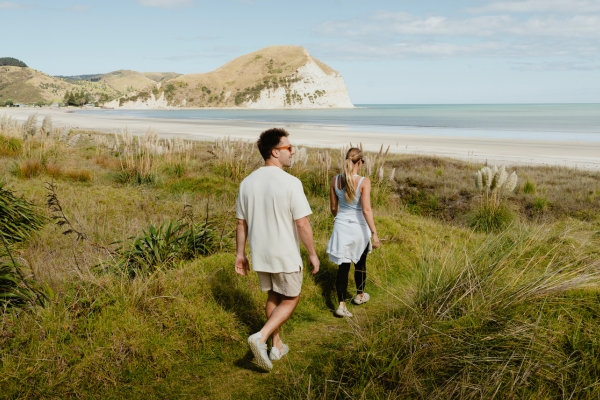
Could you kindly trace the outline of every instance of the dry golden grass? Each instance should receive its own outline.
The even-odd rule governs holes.
[[[301,46],[271,46],[252,53],[246,54],[231,61],[211,72],[200,74],[186,74],[165,82],[163,88],[172,83],[176,90],[173,98],[179,104],[184,98],[188,101],[187,106],[202,106],[206,105],[224,107],[235,106],[234,98],[237,91],[241,91],[261,83],[265,80],[278,79],[294,75],[297,69],[306,64],[309,56],[307,51]],[[311,57],[325,73],[330,74],[336,72],[321,62]],[[211,94],[218,97],[222,92],[224,95],[223,100],[217,104],[217,102],[207,102]],[[211,93],[203,92],[202,87],[207,88]]]
[[[121,168],[121,163],[119,159],[102,154],[102,155],[95,156],[93,159],[94,163],[104,168],[112,170],[117,170]]]
[[[117,96],[117,91],[98,82],[78,81],[70,81],[50,76],[42,72],[30,68],[12,67],[4,66],[0,68],[0,93],[4,100],[10,99],[15,102],[30,103],[39,101],[50,102],[62,102],[65,92],[75,90],[79,91],[83,89],[92,94],[98,94],[105,93],[111,96]]]
[[[142,73],[136,71],[126,70],[118,70],[100,76],[102,82],[108,85],[123,94],[132,91],[139,91],[154,87],[156,85],[156,81]]]

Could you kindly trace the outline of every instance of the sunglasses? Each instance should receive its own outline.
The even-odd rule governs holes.
[[[291,153],[293,151],[293,147],[292,145],[288,145],[286,146],[277,147],[274,149],[281,150],[287,150]]]

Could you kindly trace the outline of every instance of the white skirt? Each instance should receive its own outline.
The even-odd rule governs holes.
[[[335,217],[333,231],[328,244],[327,251],[330,261],[338,265],[351,262],[355,263],[359,261],[367,245],[370,254],[372,247],[370,239],[371,233],[367,224],[361,223],[355,219],[345,218],[339,218]]]

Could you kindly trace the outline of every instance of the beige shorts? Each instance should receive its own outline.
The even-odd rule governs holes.
[[[301,269],[300,271],[289,273],[270,273],[257,271],[262,291],[268,291],[272,290],[277,293],[290,297],[295,297],[299,295],[301,290],[303,275]]]

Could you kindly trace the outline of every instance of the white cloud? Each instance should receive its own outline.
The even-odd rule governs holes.
[[[545,12],[556,12],[574,14],[579,13],[600,12],[600,2],[596,0],[524,0],[522,1],[496,1],[480,7],[469,8],[468,11],[476,13],[493,12],[516,13]]]
[[[217,36],[199,35],[197,36],[180,36],[175,38],[176,40],[185,41],[209,41],[217,39]]]
[[[165,8],[172,8],[188,6],[192,5],[192,0],[138,0],[138,4],[148,7]]]
[[[86,4],[87,5],[78,5],[65,8],[66,11],[79,12],[85,12],[89,11],[90,7],[90,6]]]
[[[29,8],[29,6],[7,1],[1,1],[0,4],[0,9],[20,9]]]
[[[520,63],[512,62],[511,64],[515,70],[524,71],[544,72],[549,71],[596,71],[600,70],[600,64],[577,62],[555,62],[533,63],[520,62]]]
[[[362,37],[369,34],[432,36],[455,36],[488,37],[498,35],[510,35],[520,37],[542,36],[549,37],[561,37],[600,38],[600,15],[578,15],[569,17],[543,16],[534,16],[524,19],[506,15],[495,15],[456,19],[439,16],[423,18],[402,12],[398,13],[381,12],[366,18],[359,18],[351,20],[327,22],[316,27],[314,32],[324,35],[343,37]]]

